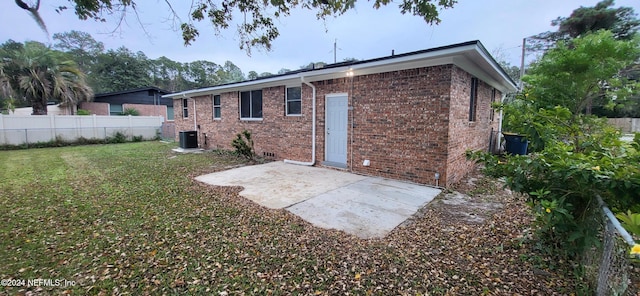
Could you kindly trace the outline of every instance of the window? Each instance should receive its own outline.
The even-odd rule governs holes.
[[[469,121],[471,122],[476,121],[477,100],[478,81],[479,80],[475,77],[471,79],[470,102],[469,115]]]
[[[254,90],[252,91],[245,91],[240,93],[240,119],[262,119],[263,116],[262,111],[262,90]]]
[[[167,120],[174,120],[174,110],[172,106],[168,106],[167,109]]]
[[[213,99],[213,118],[216,119],[221,119],[221,108],[220,95],[214,95],[212,101]]]
[[[111,116],[115,116],[122,115],[123,111],[123,105],[114,104],[110,104],[109,107],[109,111]]]
[[[301,115],[301,87],[289,87],[291,88],[286,88],[286,115]]]
[[[492,89],[491,100],[491,105],[492,103],[490,114],[490,120],[493,121],[495,116],[495,110],[493,108],[493,103],[495,103],[496,97],[496,89],[494,88]]]
[[[187,118],[189,117],[188,112],[188,99],[184,99],[182,100],[183,104],[183,118]]]

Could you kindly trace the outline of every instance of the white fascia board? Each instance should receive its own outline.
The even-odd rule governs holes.
[[[492,59],[484,53],[484,51],[479,48],[475,48],[477,49],[464,55],[458,56],[453,59],[453,64],[459,67],[474,76],[494,87],[504,93],[513,92],[517,90],[516,86],[512,84],[510,78],[506,77],[504,73],[500,70],[498,65],[494,63]]]
[[[504,85],[508,87],[510,91],[517,91],[517,87],[515,84],[511,83],[511,78],[506,75],[503,71],[505,69],[501,69],[500,65],[497,64],[491,56],[489,56],[487,52],[478,48],[477,50],[478,54],[482,56],[483,60],[491,67],[491,70],[499,75],[501,79],[505,81]]]
[[[308,81],[317,81],[347,77],[347,73],[351,72],[355,76],[395,71],[448,64],[454,64],[475,76],[503,91],[515,91],[515,87],[492,60],[476,43],[468,45],[421,53],[382,59],[365,63],[320,69],[269,78],[248,81],[180,92],[163,96],[163,98],[173,98],[192,97],[227,92],[240,91],[277,86],[288,86],[299,85],[302,77]]]
[[[252,80],[229,84],[185,91],[161,96],[164,98],[171,98],[178,99],[184,97],[196,97],[206,95],[237,91],[250,90],[258,88],[264,88],[285,85],[293,85],[297,82],[299,83],[300,79],[298,74],[291,74],[293,75],[288,75],[256,80]]]
[[[329,79],[342,78],[347,77],[347,72],[352,72],[354,76],[397,71],[416,68],[433,66],[453,63],[453,57],[474,49],[475,45],[469,45],[467,46],[459,47],[413,55],[384,59],[367,63],[351,65],[346,65],[341,67],[322,69],[304,73],[300,73],[299,75],[310,81],[319,81]]]

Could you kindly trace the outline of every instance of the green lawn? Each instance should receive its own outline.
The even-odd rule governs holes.
[[[509,204],[484,225],[451,225],[435,208],[426,210],[424,217],[382,239],[364,241],[337,231],[316,228],[284,210],[271,210],[260,207],[238,196],[236,188],[213,188],[192,181],[194,176],[240,164],[241,160],[227,153],[211,152],[200,154],[176,155],[169,150],[176,144],[145,142],[139,143],[36,149],[0,152],[0,280],[56,279],[74,282],[75,286],[53,287],[45,285],[26,287],[0,286],[0,294],[15,294],[34,291],[44,294],[210,294],[227,293],[268,294],[421,294],[426,293],[503,294],[558,290],[570,284],[557,276],[536,278],[527,259],[533,256],[521,243],[518,237],[530,221],[518,204]]]

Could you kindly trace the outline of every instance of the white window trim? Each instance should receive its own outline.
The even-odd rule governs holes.
[[[186,98],[183,98],[182,101],[182,118],[189,118],[188,101],[190,99]],[[187,116],[185,116],[185,109],[187,112],[186,111]],[[186,107],[185,105],[185,100],[187,103]]]
[[[251,100],[252,99],[252,95],[251,93],[258,90],[262,91],[262,89],[255,89],[251,90],[243,91],[238,91],[238,105],[239,119],[242,121],[263,121],[264,115],[264,96],[262,102],[263,113],[261,118],[247,117],[241,117],[242,112],[241,107],[242,109],[241,97],[241,93],[244,92],[249,92],[250,96]],[[250,106],[252,105],[251,103]],[[253,112],[248,112],[251,113]]]
[[[469,106],[468,117],[468,121],[469,123],[473,123],[477,121],[477,115],[478,97],[479,79],[475,77],[472,77],[470,91]]]
[[[211,95],[212,105],[212,116],[214,120],[221,120],[221,106],[222,104],[221,99],[221,95],[215,95]],[[220,110],[220,117],[216,117],[215,112],[217,106]],[[219,105],[215,105],[215,97],[218,96],[220,99]]]
[[[302,87],[300,86],[285,86],[285,114],[286,116],[295,117],[301,117],[302,115]],[[300,100],[299,98],[300,106],[300,114],[289,114],[288,105],[288,93],[287,89],[289,88],[293,88],[295,87],[300,88]]]

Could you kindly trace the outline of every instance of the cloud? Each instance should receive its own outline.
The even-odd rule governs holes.
[[[354,9],[336,18],[328,18],[325,22],[317,20],[314,12],[298,9],[292,11],[292,15],[276,20],[281,35],[273,44],[272,52],[254,49],[251,56],[240,50],[235,26],[223,31],[218,37],[207,21],[196,24],[202,33],[193,45],[184,47],[180,32],[176,30],[164,1],[138,1],[138,15],[129,13],[121,27],[115,31],[117,19],[112,17],[107,23],[78,20],[71,9],[59,14],[55,12],[55,6],[45,3],[40,9],[51,34],[73,30],[88,32],[96,39],[105,43],[106,48],[116,48],[124,46],[135,52],[142,51],[150,58],[165,56],[173,60],[184,62],[207,60],[220,64],[228,60],[239,66],[245,74],[250,71],[275,73],[282,68],[295,69],[310,62],[333,62],[333,42],[337,40],[337,62],[347,58],[367,59],[391,55],[392,49],[397,53],[407,52],[473,40],[481,40],[489,51],[501,46],[508,55],[512,64],[519,65],[522,38],[552,29],[549,22],[559,16],[567,16],[579,6],[594,6],[598,0],[571,0],[555,1],[547,0],[527,1],[493,0],[489,1],[458,1],[454,8],[441,11],[442,24],[430,26],[419,17],[408,14],[402,15],[394,2],[378,10],[372,8],[373,2],[359,1]],[[0,6],[0,40],[13,39],[17,41],[35,40],[47,43],[51,42],[27,13],[21,10],[11,1],[1,1]],[[174,7],[184,20],[189,10],[188,2],[174,1]],[[620,6],[630,6],[640,13],[640,4],[635,0],[620,0],[615,3]]]

